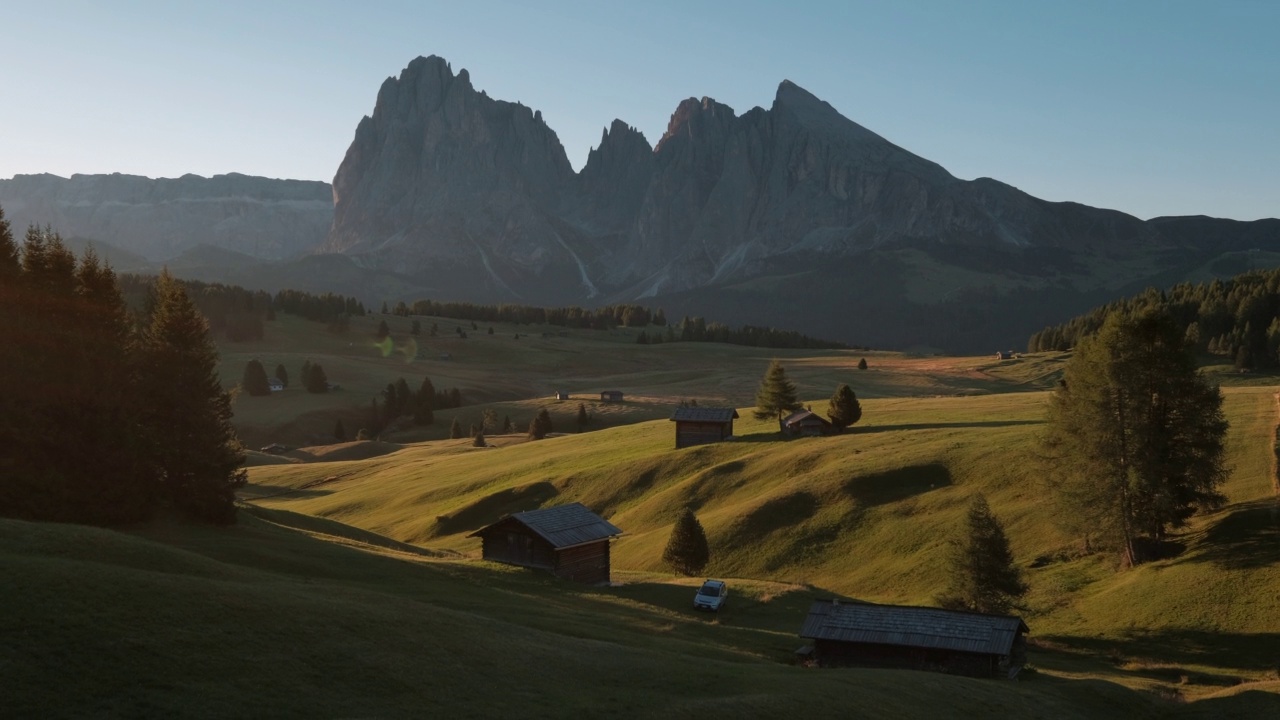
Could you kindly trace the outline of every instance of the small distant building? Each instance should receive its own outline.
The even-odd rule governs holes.
[[[287,446],[277,443],[273,443],[260,448],[260,452],[271,454],[281,454],[290,450]]]
[[[815,436],[828,435],[833,432],[833,425],[828,420],[807,409],[792,413],[780,420],[780,429],[785,434],[793,436]]]
[[[616,390],[607,390],[601,392],[601,402],[622,402],[624,397],[623,392]]]
[[[1014,354],[1012,351],[998,351],[996,354],[995,359],[1000,360],[1005,360],[1012,359]]]
[[[733,421],[740,417],[734,408],[694,407],[678,407],[669,420],[676,423],[676,449],[697,445],[721,442],[733,436]]]
[[[567,400],[571,399],[569,393],[557,391],[555,394],[555,399],[559,401]]]
[[[277,378],[270,378],[269,381],[269,388],[271,392],[282,392],[285,388],[284,382]]]
[[[621,534],[621,530],[598,516],[579,502],[567,505],[517,513],[506,517],[469,535],[482,538],[482,555],[484,559],[524,567],[549,571],[558,577],[572,581],[593,584],[609,583],[610,577],[610,539]]]
[[[937,608],[881,605],[821,600],[813,603],[800,634],[814,644],[801,650],[820,666],[867,666],[924,670],[979,677],[1013,678],[1025,663],[1026,634],[1030,630],[1019,617],[945,610]]]

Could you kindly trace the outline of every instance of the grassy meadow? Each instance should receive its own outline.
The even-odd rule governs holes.
[[[0,521],[0,559],[17,612],[0,613],[9,711],[19,716],[150,715],[397,716],[703,716],[768,717],[799,713],[916,717],[1269,717],[1280,713],[1280,523],[1272,442],[1278,418],[1276,379],[1212,370],[1225,385],[1230,472],[1227,506],[1198,518],[1174,539],[1185,548],[1174,557],[1123,571],[1060,530],[1037,471],[1036,444],[1047,397],[1067,356],[1035,355],[1015,359],[924,357],[869,351],[783,351],[708,344],[636,345],[634,333],[483,325],[426,319],[415,350],[385,353],[371,341],[376,318],[357,319],[347,336],[329,335],[322,326],[281,315],[262,342],[222,346],[224,381],[236,383],[248,359],[287,366],[295,386],[268,398],[237,397],[236,423],[250,446],[277,441],[304,447],[279,457],[252,453],[239,524],[230,528],[196,527],[173,520],[118,531]],[[1027,599],[1031,671],[1015,684],[903,671],[803,669],[790,662],[809,602],[833,596],[888,603],[931,604],[947,583],[945,553],[975,492],[983,492],[1002,521],[1032,589]],[[626,532],[613,546],[614,586],[594,589],[479,560],[479,541],[466,535],[509,512],[574,501],[583,502]],[[774,421],[756,421],[749,412],[760,376],[773,357],[781,359],[804,400],[820,411],[838,382],[850,383],[863,403],[863,420],[844,436],[781,440]],[[335,444],[326,437],[339,417],[353,436],[370,398],[401,375],[415,390],[425,374],[439,388],[460,387],[465,407],[437,413],[434,426],[385,433],[378,441]],[[707,531],[713,554],[707,574],[730,580],[730,606],[714,617],[690,609],[695,580],[670,576],[659,559],[678,510],[692,506]],[[560,430],[571,430],[579,401],[593,414],[588,433],[560,432],[538,443],[499,434],[486,449],[444,437],[454,415],[469,426],[489,407],[521,426],[546,406]],[[675,451],[669,412],[687,399],[740,408],[734,441]],[[340,392],[309,396],[295,384],[306,358],[321,363]],[[411,319],[387,317],[403,348]],[[597,402],[604,388],[625,391],[623,404]]]

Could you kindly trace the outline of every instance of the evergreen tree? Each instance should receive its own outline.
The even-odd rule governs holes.
[[[770,363],[756,396],[756,403],[757,407],[754,414],[757,419],[778,418],[785,412],[796,410],[801,407],[797,399],[796,386],[787,379],[785,370],[779,361],[775,359]]]
[[[390,328],[385,320],[380,320],[376,333],[377,339],[381,341],[387,338],[390,334]]]
[[[281,385],[287,388],[289,384],[289,378],[287,370],[283,364],[279,364],[275,370],[275,377],[280,381]]]
[[[502,434],[510,434],[514,432],[514,427],[508,415],[504,415],[504,418],[502,428]]]
[[[7,285],[17,280],[21,267],[19,257],[19,250],[12,233],[10,223],[5,219],[3,207],[0,207],[0,286]]]
[[[477,432],[474,436],[472,446],[480,448],[487,447],[487,443],[483,432]]]
[[[537,422],[541,430],[541,435],[544,437],[554,431],[552,419],[548,411],[544,408],[539,411],[534,421]]]
[[[859,370],[865,370],[869,367],[865,358],[860,358],[859,362],[857,366]]]
[[[429,378],[424,377],[419,389],[416,394],[414,400],[415,407],[413,419],[414,425],[431,425],[434,421],[433,411],[436,398],[436,393],[434,387]]]
[[[1118,311],[1109,316],[1098,333],[1081,339],[1064,372],[1063,382],[1050,398],[1047,432],[1042,441],[1048,478],[1065,522],[1091,542],[1120,550],[1129,563],[1142,562],[1144,541],[1161,541],[1168,529],[1180,527],[1197,509],[1215,507],[1224,500],[1218,489],[1227,475],[1224,465],[1224,437],[1227,428],[1220,391],[1198,372],[1194,356],[1184,343],[1184,332],[1167,312],[1155,309],[1134,314]]]
[[[589,416],[583,403],[578,403],[577,420],[578,431],[582,432],[589,423]]]
[[[317,363],[312,363],[305,369],[304,382],[306,390],[310,393],[322,394],[329,392],[329,385],[326,374],[322,367]]]
[[[662,556],[663,562],[675,572],[687,576],[699,575],[709,562],[709,547],[705,532],[692,510],[686,507],[675,522],[668,542]]]
[[[344,425],[341,419],[338,419],[335,424],[333,433],[334,437],[337,442],[346,442],[347,437]]]
[[[457,417],[454,417],[450,428],[450,439],[459,439],[463,437],[463,429],[461,423]]]
[[[160,474],[160,490],[164,498],[194,518],[217,523],[233,523],[235,516],[235,490],[246,483],[246,472],[240,467],[245,458],[230,422],[232,414],[230,396],[219,384],[217,373],[217,352],[209,336],[207,323],[178,283],[165,269],[156,283],[156,303],[144,339],[144,386],[151,413],[147,423],[154,435],[154,458]]]
[[[946,594],[939,598],[940,604],[946,608],[996,614],[1007,614],[1026,593],[1028,589],[1014,560],[1002,523],[992,514],[984,495],[978,494],[972,498],[966,521],[965,533],[961,539],[953,543],[949,567],[950,584]]]
[[[412,414],[414,410],[413,404],[414,400],[413,394],[404,378],[398,378],[394,386],[396,401],[396,417]]]
[[[263,366],[258,360],[252,359],[247,363],[242,376],[241,386],[250,396],[266,396],[271,394],[270,383]]]
[[[859,421],[863,413],[856,395],[847,384],[840,384],[829,402],[827,414],[833,425],[841,431]]]

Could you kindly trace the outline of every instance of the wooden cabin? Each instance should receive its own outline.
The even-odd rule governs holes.
[[[601,391],[601,402],[622,402],[624,398],[624,395],[622,391],[614,390]]]
[[[568,392],[558,391],[555,394],[555,400],[562,401],[569,400],[570,396]]]
[[[1030,631],[1020,617],[982,614],[925,607],[895,606],[820,600],[813,603],[800,634],[813,642],[808,654],[820,666],[866,666],[924,670],[979,677],[1014,677],[1025,662],[1026,633]]]
[[[832,434],[834,428],[831,422],[810,410],[801,410],[791,414],[780,420],[780,428],[783,433],[794,436],[818,436]]]
[[[482,538],[482,555],[484,559],[535,569],[546,570],[563,579],[592,584],[602,584],[610,582],[610,539],[621,534],[621,530],[592,512],[580,503],[517,513],[505,517],[469,535]]]
[[[669,420],[676,423],[676,449],[724,441],[733,435],[733,421],[740,417],[734,408],[688,407],[678,407]]]

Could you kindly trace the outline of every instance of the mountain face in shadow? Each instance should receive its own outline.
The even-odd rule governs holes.
[[[1280,246],[1276,220],[1245,224],[1206,218],[1162,218],[1147,222],[1120,212],[1076,204],[1046,202],[993,179],[963,180],[853,122],[790,80],[781,83],[771,106],[741,113],[710,98],[680,101],[656,146],[622,120],[612,122],[580,172],[574,173],[555,133],[535,110],[476,91],[465,69],[455,75],[446,60],[434,57],[415,59],[398,77],[385,80],[372,115],[363,119],[334,180],[334,222],[322,250],[350,255],[362,267],[403,272],[421,278],[447,298],[541,304],[632,302],[668,305],[668,313],[702,313],[729,322],[775,324],[853,342],[962,349],[1021,346],[1030,332],[1059,317],[1166,277],[1177,279],[1225,252]]]
[[[74,175],[68,179],[52,175],[18,175],[11,179],[0,179],[0,203],[18,236],[31,224],[49,225],[65,237],[97,242],[152,261],[163,261],[204,245],[265,259],[290,258],[312,250],[325,238],[332,222],[332,190],[326,182],[278,180],[233,173],[206,178],[190,174],[174,179],[154,179],[117,173],[108,175]]]

